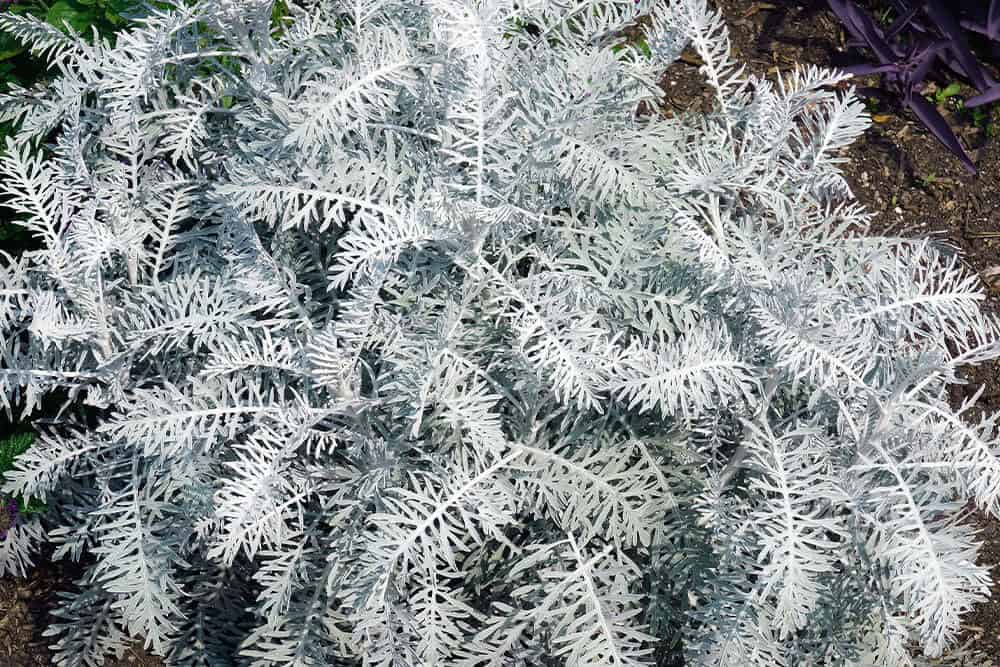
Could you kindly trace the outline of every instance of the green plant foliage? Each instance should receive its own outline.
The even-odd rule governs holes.
[[[277,0],[273,5],[271,16],[271,24],[277,35],[282,35],[289,18],[288,6],[281,0]]]
[[[51,4],[38,0],[28,2],[14,3],[3,12],[17,16],[30,16],[41,19],[66,33],[67,26],[87,40],[91,40],[95,29],[98,34],[114,42],[115,32],[125,27],[130,22],[127,17],[138,13],[138,0],[58,0]],[[30,56],[25,46],[10,34],[0,30],[0,91],[9,89],[11,83],[28,89],[50,74],[47,64],[41,59]],[[12,135],[13,129],[11,123],[0,123],[0,147],[6,138]],[[3,235],[4,221],[0,220],[0,244],[9,237]]]
[[[937,90],[934,96],[934,101],[938,104],[942,104],[950,98],[959,94],[961,90],[961,84],[957,82],[953,82],[944,88]]]
[[[45,10],[44,17],[46,21],[57,28],[64,29],[64,22],[68,23],[73,29],[85,37],[91,34],[92,28],[96,28],[100,34],[110,37],[114,30],[124,27],[128,22],[125,16],[136,10],[137,4],[131,0],[58,0]],[[36,14],[35,10],[29,13]]]
[[[127,23],[125,16],[138,5],[132,0],[60,0],[50,5],[37,0],[30,2],[13,4],[2,11],[17,16],[34,16],[65,32],[68,27],[86,39],[92,39],[94,30],[112,40],[114,31],[123,28]],[[0,91],[10,90],[12,83],[21,88],[30,88],[50,75],[46,61],[29,55],[25,46],[10,34],[0,31]],[[16,255],[33,245],[32,236],[23,226],[15,223],[24,215],[12,215],[5,210],[0,220],[0,249]],[[30,431],[12,435],[0,441],[0,478],[14,467],[14,459],[28,450],[34,441],[34,436]],[[27,517],[43,513],[46,509],[45,502],[14,495],[19,514]],[[1,122],[0,127],[0,147],[16,132],[16,125],[10,122]]]
[[[629,45],[630,45],[641,53],[644,57],[648,58],[652,57],[651,51],[645,39],[641,38],[638,38],[628,44],[622,44],[612,47],[612,52],[617,53],[623,50]]]
[[[27,450],[34,440],[34,435],[29,432],[13,434],[12,435],[0,441],[0,476],[13,468],[13,463],[15,458]]]
[[[27,516],[44,513],[47,509],[47,505],[35,499],[31,499],[26,502],[21,496],[16,498],[19,513]]]
[[[23,227],[5,222],[0,222],[0,244],[9,245],[7,242],[21,243],[27,240],[28,236]]]
[[[6,473],[14,468],[14,461],[16,457],[27,451],[34,441],[34,434],[30,432],[17,433],[0,440],[0,479]],[[45,511],[46,505],[36,499],[31,499],[27,501],[21,496],[14,496],[18,506],[18,512],[25,515],[38,514]]]

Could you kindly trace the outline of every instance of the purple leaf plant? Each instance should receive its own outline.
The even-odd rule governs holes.
[[[1000,85],[980,63],[970,46],[967,31],[986,36],[995,50],[1000,40],[1000,0],[965,0],[888,0],[898,16],[889,26],[883,28],[853,0],[827,0],[828,5],[849,33],[848,46],[866,48],[874,55],[874,62],[844,67],[845,71],[858,75],[880,74],[882,88],[863,88],[858,92],[909,108],[937,139],[961,160],[969,172],[976,173],[976,167],[935,105],[927,101],[922,94],[926,80],[933,74],[962,77],[980,93],[964,102],[966,107],[980,106],[1000,99]]]
[[[0,541],[5,540],[7,536],[9,529],[14,526],[19,514],[18,504],[15,499],[9,498],[2,509],[6,511],[9,520],[6,523],[6,527],[0,528]]]

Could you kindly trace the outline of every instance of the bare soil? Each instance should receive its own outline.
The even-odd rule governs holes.
[[[49,615],[55,605],[57,592],[72,590],[74,580],[80,577],[83,570],[80,565],[66,561],[53,561],[50,548],[35,559],[36,567],[24,578],[9,576],[0,579],[0,664],[4,667],[51,667],[54,663],[52,652],[47,648],[54,638],[42,636],[50,620]],[[163,667],[164,663],[159,657],[151,655],[144,650],[141,642],[136,642],[119,658],[110,656],[105,660],[104,667]]]

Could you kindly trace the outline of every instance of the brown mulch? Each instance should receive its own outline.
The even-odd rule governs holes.
[[[81,576],[83,569],[80,565],[65,560],[55,561],[51,558],[52,548],[47,546],[42,553],[33,559],[36,565],[26,578],[7,576],[0,579],[0,666],[5,667],[49,667],[54,664],[53,655],[48,646],[55,638],[42,636],[49,622],[49,613],[54,608],[57,592],[73,590],[73,581]],[[107,656],[103,667],[164,667],[164,661],[146,652],[140,640],[125,650],[121,658]]]
[[[871,109],[878,122],[848,150],[845,176],[857,197],[874,215],[873,234],[937,238],[960,248],[967,262],[982,276],[991,294],[983,308],[1000,313],[1000,279],[989,279],[989,269],[1000,266],[1000,231],[993,221],[1000,210],[1000,112],[994,111],[990,124],[997,133],[992,138],[952,104],[944,109],[980,171],[973,177],[913,118],[877,108]],[[831,65],[847,63],[841,27],[818,2],[715,0],[727,19],[737,61],[748,63],[752,73],[771,77],[801,64]],[[51,639],[42,636],[54,591],[71,589],[70,567],[41,558],[35,571],[25,579],[7,577],[0,580],[0,665],[12,667],[52,665],[47,645]],[[694,63],[681,61],[670,68],[660,83],[667,93],[664,113],[707,108],[711,102]],[[994,600],[980,605],[967,617],[965,638],[987,655],[1000,658],[1000,594]],[[969,371],[969,384],[956,387],[951,398],[957,402],[983,385],[986,389],[975,408],[984,412],[1000,411],[1000,364],[991,363]],[[981,514],[975,515],[985,541],[979,561],[993,565],[996,580],[1000,578],[1000,522]],[[106,667],[159,666],[163,663],[136,646],[120,660],[107,659]]]

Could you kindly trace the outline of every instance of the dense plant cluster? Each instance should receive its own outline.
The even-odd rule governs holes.
[[[941,143],[959,158],[968,170],[975,174],[976,168],[945,119],[935,106],[922,95],[932,77],[947,81],[960,76],[980,93],[963,102],[965,107],[974,108],[1000,100],[1000,83],[995,80],[991,69],[983,64],[984,59],[994,59],[1000,49],[1000,0],[889,0],[892,22],[882,26],[855,0],[827,0],[829,6],[847,30],[851,38],[847,46],[864,48],[871,59],[869,63],[850,66],[844,70],[857,74],[879,74],[883,87],[865,91],[910,109]]]
[[[0,476],[13,469],[14,460],[28,449],[34,440],[34,435],[29,431],[22,431],[0,439]],[[27,503],[24,498],[19,497],[10,499],[18,514],[28,514],[41,511],[45,508],[39,503]]]
[[[26,502],[25,498],[2,493],[0,497],[0,573],[11,573],[17,576],[25,576],[33,564],[30,553],[25,550],[23,542],[27,539],[39,541],[43,535],[39,521],[32,516],[45,509],[38,500]],[[4,475],[13,469],[14,459],[28,450],[34,436],[29,432],[13,435],[0,441],[0,475]]]
[[[6,17],[0,23],[59,67],[53,84],[6,95],[0,108],[21,126],[0,162],[0,188],[43,247],[19,257],[0,256],[0,402],[28,415],[45,395],[65,398],[65,411],[17,460],[2,490],[49,506],[10,528],[0,569],[16,572],[44,540],[87,567],[48,628],[59,665],[96,665],[136,637],[177,665],[653,665],[913,665],[953,647],[962,614],[989,591],[988,571],[976,564],[977,541],[961,512],[968,498],[994,514],[1000,507],[1000,464],[993,418],[970,424],[948,405],[946,390],[962,366],[1000,355],[998,322],[980,313],[981,287],[949,248],[926,242],[866,237],[867,218],[838,172],[839,152],[867,127],[864,109],[835,72],[806,67],[775,83],[750,77],[731,59],[725,25],[703,0],[622,1],[380,0],[288,6],[289,19],[276,23],[267,0],[201,0],[157,11],[110,43],[67,36],[32,18]],[[660,99],[657,80],[687,46],[696,51],[716,102],[710,114],[670,119],[637,113]],[[621,37],[644,14],[644,50]]]
[[[85,36],[110,33],[126,24],[125,15],[136,8],[132,0],[84,0],[83,4],[70,0],[58,0],[51,4],[34,0],[24,2],[0,2],[0,11],[15,15],[36,17],[61,30],[75,29]],[[9,33],[0,31],[0,90],[8,90],[11,85],[24,89],[31,88],[49,76],[47,61],[30,55],[26,46]],[[0,418],[0,474],[11,469],[14,457],[24,452],[32,444],[33,436],[28,423],[12,424]],[[38,248],[37,242],[24,228],[10,222],[10,211],[0,207],[0,250],[16,256],[28,248]],[[26,504],[23,498],[8,498],[0,494],[0,503],[8,507],[8,523],[17,522],[22,517],[44,510],[44,505],[40,503]],[[5,139],[16,132],[12,122],[1,122],[0,127],[0,146],[5,145]],[[55,412],[43,408],[34,412],[32,418],[38,418],[40,413]]]
[[[0,12],[13,15],[34,17],[45,21],[54,28],[61,30],[74,29],[87,39],[96,32],[113,40],[113,30],[124,28],[131,13],[137,11],[137,3],[131,0],[57,0],[50,4],[39,0],[25,0],[18,2],[0,2]],[[7,32],[0,31],[0,90],[7,90],[10,85],[22,88],[29,88],[48,77],[48,63],[27,53],[27,47]],[[16,254],[25,248],[31,246],[31,240],[19,226],[9,224],[7,211],[3,209],[0,213],[0,248]],[[15,129],[10,122],[0,123],[0,148]]]

